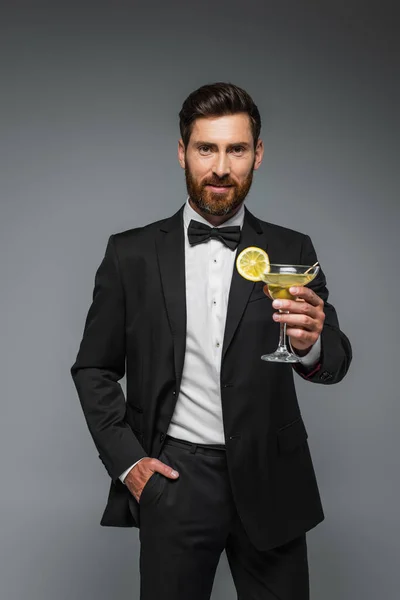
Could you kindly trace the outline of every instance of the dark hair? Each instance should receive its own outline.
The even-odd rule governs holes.
[[[204,117],[214,117],[234,114],[239,113],[246,113],[249,115],[255,148],[259,137],[261,128],[261,118],[257,107],[247,92],[241,88],[230,83],[217,82],[213,84],[207,84],[192,92],[183,103],[182,108],[179,114],[180,122],[179,124],[181,136],[185,147],[188,145],[194,122],[197,118]]]

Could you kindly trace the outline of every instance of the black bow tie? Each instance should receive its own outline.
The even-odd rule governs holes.
[[[207,241],[212,238],[218,239],[222,242],[229,248],[233,250],[236,249],[239,243],[241,233],[240,226],[231,226],[215,228],[192,219],[189,224],[188,229],[188,237],[190,245],[196,245]]]

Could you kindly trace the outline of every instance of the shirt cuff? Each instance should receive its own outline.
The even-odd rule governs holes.
[[[300,363],[306,367],[306,368],[310,368],[316,365],[320,359],[321,353],[321,340],[319,335],[317,340],[306,355],[302,356],[299,356]],[[293,349],[289,337],[288,339],[290,348],[293,353],[298,356],[295,349]]]
[[[119,477],[119,478],[123,484],[125,479],[125,478],[135,465],[139,463],[144,457],[143,457],[137,461],[121,474]]]

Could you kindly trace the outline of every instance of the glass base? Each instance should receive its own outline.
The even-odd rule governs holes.
[[[271,362],[292,363],[296,363],[300,362],[299,357],[284,348],[278,348],[274,353],[270,354],[262,355],[261,359],[265,361]]]

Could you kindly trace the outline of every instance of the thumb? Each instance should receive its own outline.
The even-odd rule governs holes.
[[[172,479],[176,479],[180,474],[168,465],[157,459],[157,463],[154,466],[154,471],[156,471],[167,477]]]

